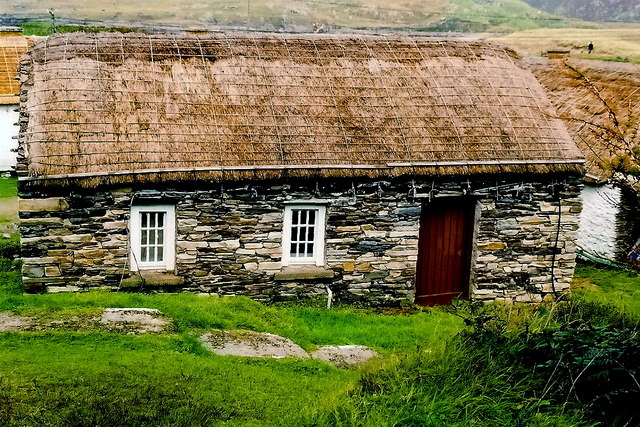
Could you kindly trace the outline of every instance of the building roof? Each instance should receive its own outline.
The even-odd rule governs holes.
[[[20,84],[18,80],[18,68],[21,56],[28,50],[28,42],[26,37],[14,35],[16,33],[2,32],[0,34],[0,105],[15,104],[19,103]]]
[[[640,65],[627,63],[618,63],[590,60],[569,59],[562,61],[552,61],[534,65],[533,70],[538,79],[547,90],[560,118],[564,121],[567,128],[586,159],[587,177],[597,181],[603,181],[610,178],[614,170],[621,167],[625,169],[640,168],[638,164],[638,155],[628,156],[631,151],[637,151],[640,146]]]
[[[152,35],[104,33],[93,35],[79,33],[54,36],[34,46],[23,72],[31,75],[26,84],[28,121],[22,128],[22,140],[27,156],[22,174],[35,178],[122,182],[190,178],[214,179],[275,178],[285,176],[328,176],[467,175],[477,173],[578,172],[583,158],[560,121],[554,118],[551,106],[541,86],[513,52],[484,42],[437,40],[429,38],[271,34]]]

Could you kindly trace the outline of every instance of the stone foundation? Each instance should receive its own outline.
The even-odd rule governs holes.
[[[287,184],[269,182],[212,184],[164,185],[162,191],[132,188],[93,190],[32,189],[22,185],[20,191],[20,210],[25,288],[29,291],[59,292],[97,289],[176,290],[223,295],[246,295],[259,300],[278,300],[325,294],[327,285],[339,300],[380,305],[393,305],[414,300],[420,214],[423,204],[436,197],[473,197],[477,200],[476,227],[469,294],[478,300],[539,301],[553,294],[552,275],[555,279],[555,292],[567,292],[575,264],[575,241],[580,209],[579,179],[567,177],[553,181],[528,182],[496,180],[438,182],[402,179],[379,181],[312,181]],[[174,273],[133,275],[129,269],[128,220],[131,203],[159,201],[176,205],[176,267]],[[327,199],[326,267],[283,267],[281,246],[284,206],[287,201]],[[558,233],[558,194],[561,199],[561,225]]]

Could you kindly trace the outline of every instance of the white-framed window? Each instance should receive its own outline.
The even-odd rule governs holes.
[[[162,270],[173,270],[175,265],[175,206],[171,205],[159,204],[155,205],[147,205],[131,206],[130,227],[130,265],[132,271],[151,269]]]
[[[285,206],[283,236],[283,256],[282,260],[284,265],[310,264],[320,266],[324,265],[325,239],[325,226],[326,206],[314,204],[294,204]]]

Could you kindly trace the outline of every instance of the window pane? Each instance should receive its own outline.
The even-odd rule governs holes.
[[[140,269],[151,269],[169,267],[173,268],[173,260],[169,259],[169,255],[174,258],[172,245],[174,242],[174,236],[167,234],[168,219],[174,215],[175,210],[169,206],[160,205],[156,206],[150,206],[132,207],[131,212],[134,219],[138,218],[138,229],[132,231],[139,236],[136,242],[131,242],[134,252],[131,262],[137,262]]]
[[[321,215],[324,211],[323,207],[310,206],[307,208],[298,208],[286,207],[285,210],[286,219],[291,221],[285,221],[288,228],[284,234],[290,239],[284,239],[283,244],[284,258],[290,258],[293,264],[308,264],[312,263],[315,257],[321,255],[324,251],[323,246],[316,248],[316,244],[320,244],[324,245],[324,242],[317,242],[319,235],[323,234],[324,224],[319,223]],[[321,262],[321,258],[316,261]]]

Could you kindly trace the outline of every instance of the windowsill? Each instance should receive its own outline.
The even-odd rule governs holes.
[[[122,280],[121,287],[124,288],[138,288],[143,285],[145,287],[173,287],[182,285],[184,281],[184,277],[177,276],[170,271],[152,270],[141,270],[138,272],[131,272],[130,276]]]
[[[294,265],[285,267],[274,276],[274,280],[279,281],[292,281],[296,280],[298,281],[323,279],[328,280],[334,278],[334,271],[324,267],[320,267],[312,265]]]

